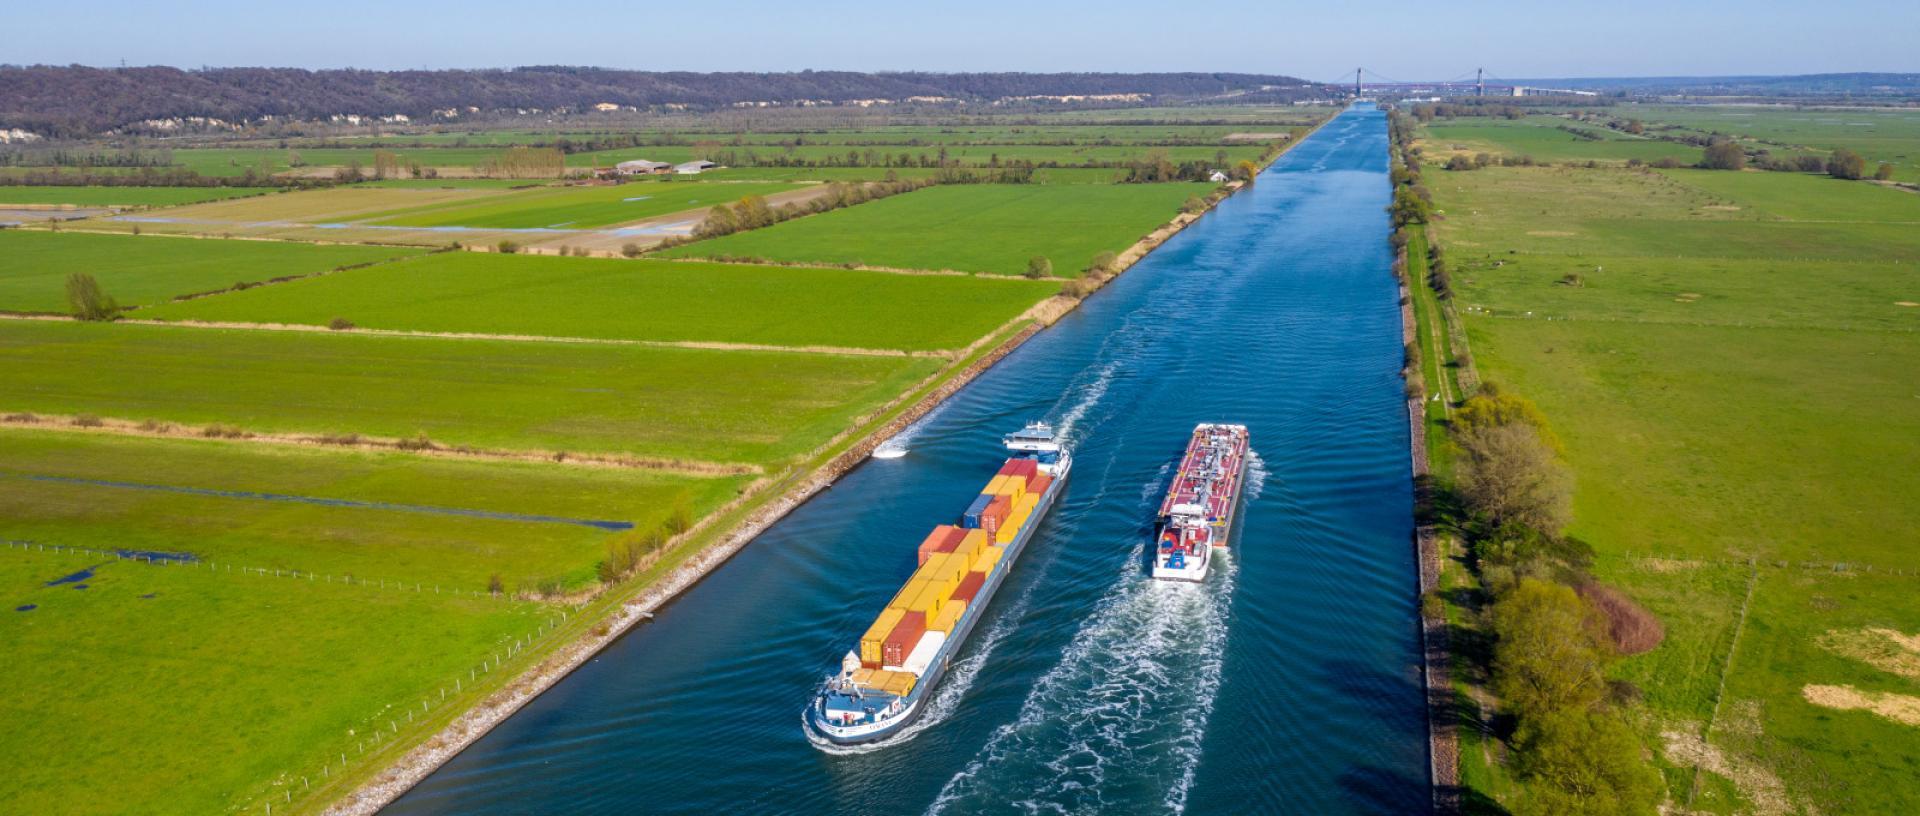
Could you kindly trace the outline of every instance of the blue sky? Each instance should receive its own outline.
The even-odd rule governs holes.
[[[1815,4],[1713,0],[1585,2],[1458,0],[1454,3],[1230,2],[1215,0],[1072,2],[977,0],[968,3],[874,2],[870,0],[651,2],[485,0],[410,2],[343,0],[316,3],[98,0],[80,8],[32,1],[10,10],[0,28],[0,61],[11,63],[334,67],[453,68],[558,64],[665,70],[956,70],[1099,71],[1213,70],[1287,74],[1329,81],[1362,65],[1395,79],[1446,79],[1482,66],[1501,77],[1818,73],[1849,70],[1920,72],[1920,1],[1836,0]]]

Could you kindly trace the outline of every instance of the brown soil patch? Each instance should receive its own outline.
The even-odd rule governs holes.
[[[1920,635],[1912,636],[1887,628],[1868,628],[1861,630],[1836,630],[1828,632],[1817,639],[1817,644],[1830,652],[1857,660],[1882,671],[1914,680],[1920,680]]]
[[[1661,573],[1669,573],[1694,569],[1704,566],[1704,562],[1688,560],[1681,560],[1653,557],[1638,560],[1640,565],[1651,571]]]
[[[1738,211],[1744,209],[1736,205],[1706,205],[1701,208],[1706,210],[1727,211]]]
[[[1571,231],[1549,230],[1537,230],[1533,231],[1528,231],[1526,235],[1537,237],[1572,237],[1577,234]]]
[[[1897,301],[1894,305],[1904,307],[1920,307],[1920,302],[1906,301]]]
[[[1920,697],[1895,693],[1877,692],[1863,692],[1849,685],[1832,686],[1824,685],[1808,685],[1803,688],[1803,695],[1809,702],[1822,707],[1844,710],[1865,710],[1893,721],[1912,726],[1920,726]]]

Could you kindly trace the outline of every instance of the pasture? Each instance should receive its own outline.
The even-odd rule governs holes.
[[[363,740],[407,715],[491,654],[534,631],[554,613],[536,604],[231,572],[0,546],[0,589],[7,597],[0,628],[8,659],[0,662],[0,681],[9,691],[0,702],[0,754],[9,758],[8,783],[0,788],[0,809],[7,812],[89,814],[230,812],[302,787],[301,772],[317,775],[328,759],[339,769],[339,755],[359,756]]]
[[[1873,162],[1888,162],[1896,165],[1895,179],[1920,183],[1920,113],[1911,109],[1843,110],[1799,109],[1730,105],[1665,106],[1638,106],[1634,113],[1648,122],[1675,125],[1702,133],[1720,133],[1744,137],[1773,152],[1826,154],[1843,147],[1854,150]]]
[[[731,203],[747,196],[769,196],[801,187],[786,183],[709,183],[676,181],[609,185],[546,187],[512,191],[466,201],[426,205],[365,217],[375,225],[430,227],[455,226],[504,229],[581,229],[626,223],[661,215]]]
[[[1577,124],[1555,116],[1531,116],[1520,120],[1492,120],[1481,117],[1437,120],[1423,128],[1426,137],[1421,142],[1429,159],[1442,159],[1456,153],[1470,156],[1482,152],[1497,156],[1529,156],[1538,161],[1596,161],[1621,162],[1635,158],[1649,163],[1667,157],[1690,162],[1699,159],[1700,148],[1643,136],[1636,136],[1582,123]],[[1573,126],[1599,140],[1585,139],[1560,129],[1562,125]]]
[[[555,581],[573,589],[589,582],[615,525],[594,526],[566,520],[620,522],[642,531],[657,528],[677,506],[701,515],[728,499],[750,476],[699,477],[639,468],[561,467],[534,462],[481,460],[311,446],[178,438],[125,437],[35,429],[24,425],[0,434],[0,537],[98,549],[191,553],[203,561],[439,586],[464,591],[485,590],[489,575],[500,574],[510,589]]]
[[[130,207],[171,206],[217,200],[258,196],[270,193],[272,189],[237,187],[147,187],[125,186],[0,186],[0,204],[55,205]]]
[[[1121,251],[1179,213],[1186,198],[1207,195],[1214,185],[1195,183],[1168,184],[1072,185],[943,185],[759,229],[694,243],[664,252],[667,257],[743,257],[787,262],[844,263],[893,268],[943,269],[1004,274],[1022,273],[1033,256],[1049,257],[1058,276],[1077,275],[1099,251]]]
[[[344,266],[372,263],[419,253],[415,250],[385,247],[317,246],[275,242],[204,240],[165,237],[0,230],[0,253],[8,262],[0,266],[0,310],[65,313],[68,309],[65,286],[68,275],[79,270],[91,274],[123,307],[161,303],[173,297],[291,275],[309,275]]]
[[[418,331],[576,337],[627,340],[716,342],[909,350],[953,349],[968,345],[1059,289],[1052,283],[963,276],[910,275],[825,268],[790,268],[651,260],[618,260],[444,252],[414,260],[141,310],[140,316],[160,319],[322,325],[344,316],[360,327]]]
[[[386,438],[425,434],[442,445],[626,454],[664,458],[773,464],[810,450],[847,426],[849,420],[933,373],[939,362],[922,358],[735,351],[142,326],[0,321],[0,364],[10,375],[0,382],[0,409],[43,413],[80,414],[192,424],[226,423],[257,432],[360,434]]]
[[[1430,167],[1425,175],[1444,216],[1429,228],[1447,251],[1457,300],[1484,378],[1533,399],[1554,424],[1577,480],[1571,534],[1595,546],[1598,576],[1621,587],[1663,618],[1670,634],[1663,647],[1620,664],[1618,675],[1640,687],[1652,717],[1642,727],[1650,742],[1667,750],[1668,783],[1684,801],[1696,773],[1680,742],[1701,735],[1729,764],[1699,772],[1704,805],[1723,809],[1778,789],[1790,808],[1834,812],[1901,812],[1914,809],[1910,757],[1920,756],[1920,730],[1873,714],[1815,705],[1806,687],[1838,683],[1871,692],[1913,687],[1820,645],[1827,632],[1877,627],[1920,633],[1910,542],[1920,539],[1920,484],[1907,476],[1920,456],[1920,417],[1910,385],[1920,360],[1920,283],[1912,203],[1883,187],[1787,173],[1504,168],[1448,173]]]

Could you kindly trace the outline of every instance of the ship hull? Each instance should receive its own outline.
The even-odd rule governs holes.
[[[929,668],[905,698],[905,707],[901,713],[884,721],[853,726],[838,726],[828,723],[819,704],[809,708],[808,722],[815,732],[830,743],[849,746],[884,740],[897,734],[919,719],[950,668],[952,660],[967,643],[976,624],[983,618],[993,599],[1060,494],[1065,490],[1071,466],[1058,473],[1035,507],[1032,516],[1007,546],[1003,561],[1008,567],[992,571],[955,625],[955,629],[936,654]]]

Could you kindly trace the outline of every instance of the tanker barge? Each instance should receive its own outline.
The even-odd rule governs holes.
[[[1225,549],[1244,483],[1249,447],[1249,431],[1245,425],[1201,423],[1195,429],[1159,511],[1151,569],[1153,578],[1164,580],[1202,581],[1207,577],[1215,548]]]
[[[1002,440],[1011,455],[967,509],[958,525],[938,525],[918,546],[916,571],[841,661],[838,672],[826,678],[807,710],[806,726],[830,743],[845,745],[873,742],[898,733],[922,713],[940,681],[1044,517],[1063,490],[1072,462],[1049,426],[1035,422]]]

